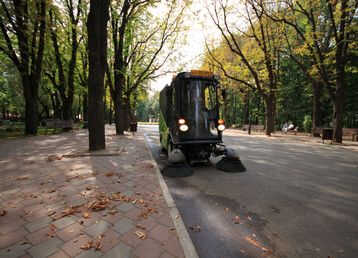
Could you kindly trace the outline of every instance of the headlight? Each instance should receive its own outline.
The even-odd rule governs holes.
[[[189,131],[187,130],[189,129],[188,125],[184,124],[182,124],[179,126],[179,130],[183,132]]]
[[[185,119],[181,118],[178,120],[179,125],[184,125],[186,123]]]
[[[218,124],[218,130],[221,131],[225,130],[225,125],[224,124],[220,124],[219,126]]]

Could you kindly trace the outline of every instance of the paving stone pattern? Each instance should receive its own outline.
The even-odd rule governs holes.
[[[0,216],[0,257],[32,257],[36,258],[85,257],[128,258],[185,257],[180,244],[157,178],[153,164],[145,146],[143,133],[139,132],[135,135],[116,136],[113,127],[106,127],[106,150],[93,153],[88,152],[88,134],[86,130],[82,130],[49,136],[26,137],[9,140],[0,140],[0,212],[6,211],[5,215]]]

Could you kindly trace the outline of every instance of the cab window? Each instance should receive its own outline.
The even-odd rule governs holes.
[[[204,99],[205,107],[207,110],[211,110],[215,108],[217,104],[216,97],[216,93],[215,86],[211,84],[206,84],[204,90]]]

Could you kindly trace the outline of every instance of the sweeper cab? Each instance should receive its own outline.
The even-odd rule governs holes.
[[[216,166],[220,169],[225,170],[243,170],[242,165],[236,152],[232,149],[226,148],[222,140],[222,135],[225,128],[225,121],[219,117],[219,90],[220,88],[219,77],[210,72],[198,70],[193,70],[190,72],[183,72],[176,75],[169,86],[168,84],[160,93],[160,116],[159,127],[161,148],[168,152],[168,161],[173,164],[177,164],[187,162],[191,164],[198,162],[208,161],[211,156],[223,156]],[[241,166],[237,165],[238,162]]]

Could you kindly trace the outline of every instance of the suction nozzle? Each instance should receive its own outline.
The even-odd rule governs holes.
[[[172,151],[168,153],[168,163],[162,170],[162,174],[167,177],[185,177],[193,175],[194,172],[192,168],[186,163],[186,159],[184,154],[183,153],[180,149],[173,149]]]
[[[216,168],[225,172],[235,173],[244,172],[246,171],[246,169],[235,150],[228,148],[226,148],[224,152],[224,155],[222,159],[216,163]]]

